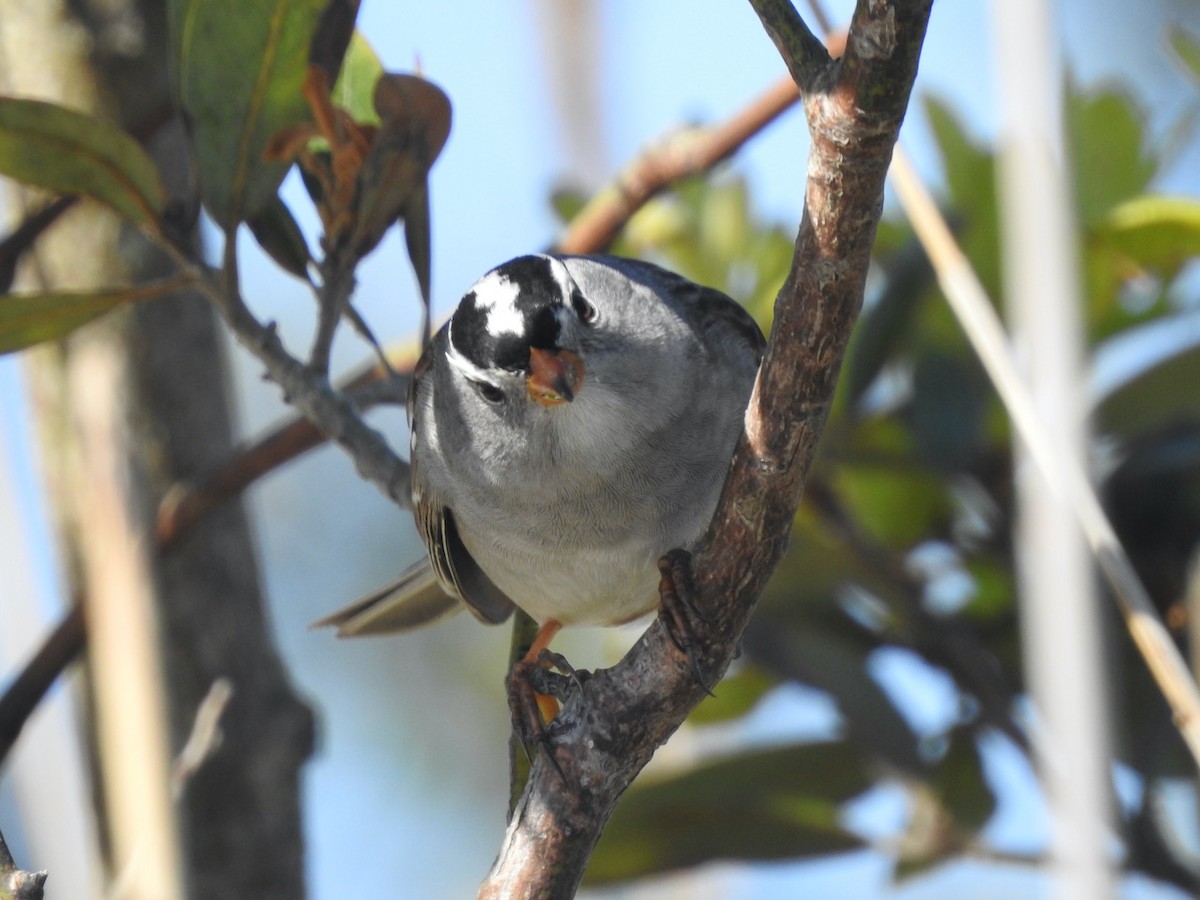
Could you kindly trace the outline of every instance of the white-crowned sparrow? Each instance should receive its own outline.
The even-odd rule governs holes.
[[[347,636],[411,629],[467,605],[484,622],[501,623],[517,605],[542,625],[541,648],[561,625],[610,625],[628,622],[657,607],[660,557],[674,548],[690,549],[706,530],[724,481],[765,344],[753,319],[729,297],[646,262],[609,256],[528,255],[512,260],[487,273],[467,292],[449,322],[436,334],[416,368],[411,396],[413,509],[428,555],[392,585],[322,620]]]

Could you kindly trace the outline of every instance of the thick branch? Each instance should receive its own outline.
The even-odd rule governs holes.
[[[705,679],[713,682],[725,671],[763,587],[784,553],[816,442],[825,422],[841,360],[861,304],[870,250],[881,211],[884,176],[907,104],[932,0],[862,0],[854,16],[845,62],[819,65],[806,29],[794,27],[798,17],[778,3],[751,0],[795,74],[805,85],[828,84],[828,90],[805,94],[805,106],[813,136],[806,201],[791,272],[778,298],[771,342],[746,416],[746,427],[710,530],[694,559],[698,600],[710,622],[698,625]],[[616,667],[592,674],[555,720],[550,740],[557,767],[539,758],[480,897],[567,897],[575,890],[588,857],[620,794],[705,693],[658,621]],[[780,18],[793,23],[782,33]]]

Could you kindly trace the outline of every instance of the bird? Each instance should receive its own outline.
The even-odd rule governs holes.
[[[525,660],[535,658],[563,626],[619,625],[638,619],[659,606],[660,560],[667,552],[694,548],[710,524],[734,451],[766,342],[752,316],[732,298],[650,262],[617,256],[540,254],[519,256],[487,272],[468,290],[415,365],[409,396],[412,510],[426,555],[389,585],[317,622],[351,636],[410,630],[466,608],[485,623],[503,623],[517,606],[537,622],[540,629]]]

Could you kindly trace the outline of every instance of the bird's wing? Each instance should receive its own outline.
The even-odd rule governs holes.
[[[312,627],[337,627],[339,637],[376,635],[409,630],[421,627],[458,612],[463,607],[458,599],[446,594],[427,559],[423,558],[409,568],[393,583],[342,608],[314,623]]]
[[[511,615],[514,604],[483,572],[460,539],[452,511],[427,494],[414,496],[414,512],[419,532],[427,549],[432,570],[445,592],[457,596],[482,621],[493,624],[501,623]]]
[[[487,578],[460,539],[452,512],[435,493],[426,487],[420,473],[420,461],[415,449],[415,437],[423,411],[417,397],[423,381],[430,377],[431,365],[427,351],[416,365],[409,400],[409,414],[413,445],[410,460],[413,512],[419,535],[427,550],[432,570],[444,592],[461,600],[481,620],[488,623],[501,623],[510,616],[514,607],[513,602]],[[436,340],[445,340],[443,331]]]

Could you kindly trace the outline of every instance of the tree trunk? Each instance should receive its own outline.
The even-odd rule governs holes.
[[[171,896],[291,898],[305,894],[298,775],[312,747],[312,714],[294,695],[268,633],[251,535],[242,509],[232,504],[215,512],[166,553],[155,549],[155,512],[172,485],[198,475],[227,455],[233,442],[224,345],[212,309],[198,296],[180,296],[115,313],[55,350],[39,353],[35,375],[47,459],[74,589],[85,604],[98,757],[102,769],[106,835],[113,878],[126,879],[124,896],[163,900]],[[65,3],[0,0],[8,92],[39,96],[114,118],[145,141],[175,196],[192,197],[180,124],[170,117],[165,4],[149,2]],[[91,204],[82,203],[54,226],[23,269],[19,286],[80,288],[140,281],[163,274],[168,264],[134,232]],[[195,728],[201,705],[219,716],[216,732]],[[195,730],[199,763],[190,755],[167,772]],[[169,841],[172,806],[180,837],[176,850]],[[158,862],[141,868],[130,862],[154,857]],[[147,817],[167,815],[157,826]]]

